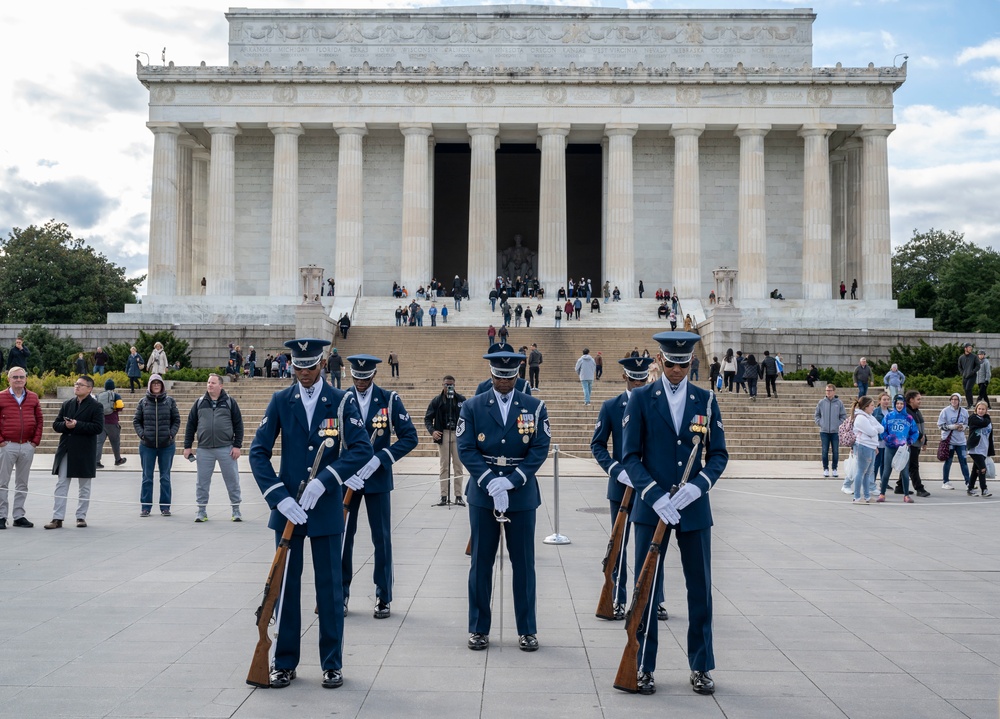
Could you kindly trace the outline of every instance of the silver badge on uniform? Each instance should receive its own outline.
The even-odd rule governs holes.
[[[464,418],[460,418],[457,424],[456,429],[456,437],[460,437],[464,432],[466,423]]]

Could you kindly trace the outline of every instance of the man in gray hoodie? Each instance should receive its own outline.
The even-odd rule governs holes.
[[[842,401],[835,395],[836,387],[832,384],[826,384],[824,397],[818,401],[814,414],[814,421],[819,428],[822,448],[823,477],[830,477],[829,450],[832,445],[832,473],[834,477],[838,477],[839,445],[838,433],[840,425],[847,417],[847,413]]]
[[[237,461],[241,453],[244,431],[241,412],[235,400],[223,390],[221,377],[214,373],[209,375],[206,394],[194,403],[189,413],[185,434],[183,455],[190,461],[197,461],[196,501],[198,506],[195,522],[207,522],[207,509],[211,479],[217,462],[226,485],[232,509],[232,522],[242,521],[240,512],[241,494]],[[192,448],[197,433],[198,451],[196,456]]]

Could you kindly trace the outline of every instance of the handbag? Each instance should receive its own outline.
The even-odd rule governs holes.
[[[893,471],[902,472],[908,465],[910,448],[907,446],[903,446],[898,448],[893,458],[891,466]]]
[[[939,443],[937,451],[937,459],[943,462],[948,460],[950,453],[950,437],[953,431],[949,431]]]

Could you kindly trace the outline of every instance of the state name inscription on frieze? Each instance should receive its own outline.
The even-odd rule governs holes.
[[[391,66],[398,62],[408,66],[425,66],[431,62],[443,66],[471,65],[485,67],[540,65],[544,67],[599,66],[605,62],[654,67],[703,65],[765,67],[774,62],[781,66],[801,65],[812,60],[812,12],[800,10],[717,13],[708,11],[632,11],[603,9],[573,10],[524,6],[523,11],[499,13],[484,7],[482,11],[435,9],[407,11],[319,11],[235,10],[227,14],[230,24],[230,61],[243,66],[290,66],[302,61],[306,66],[353,65]]]

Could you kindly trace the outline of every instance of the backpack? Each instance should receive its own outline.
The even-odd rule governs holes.
[[[840,446],[845,447],[853,447],[856,442],[856,436],[853,430],[853,417],[847,417],[840,425],[838,429],[839,441]]]
[[[97,398],[103,408],[103,413],[105,416],[110,415],[114,412],[114,401],[115,393],[109,389],[98,394]]]

